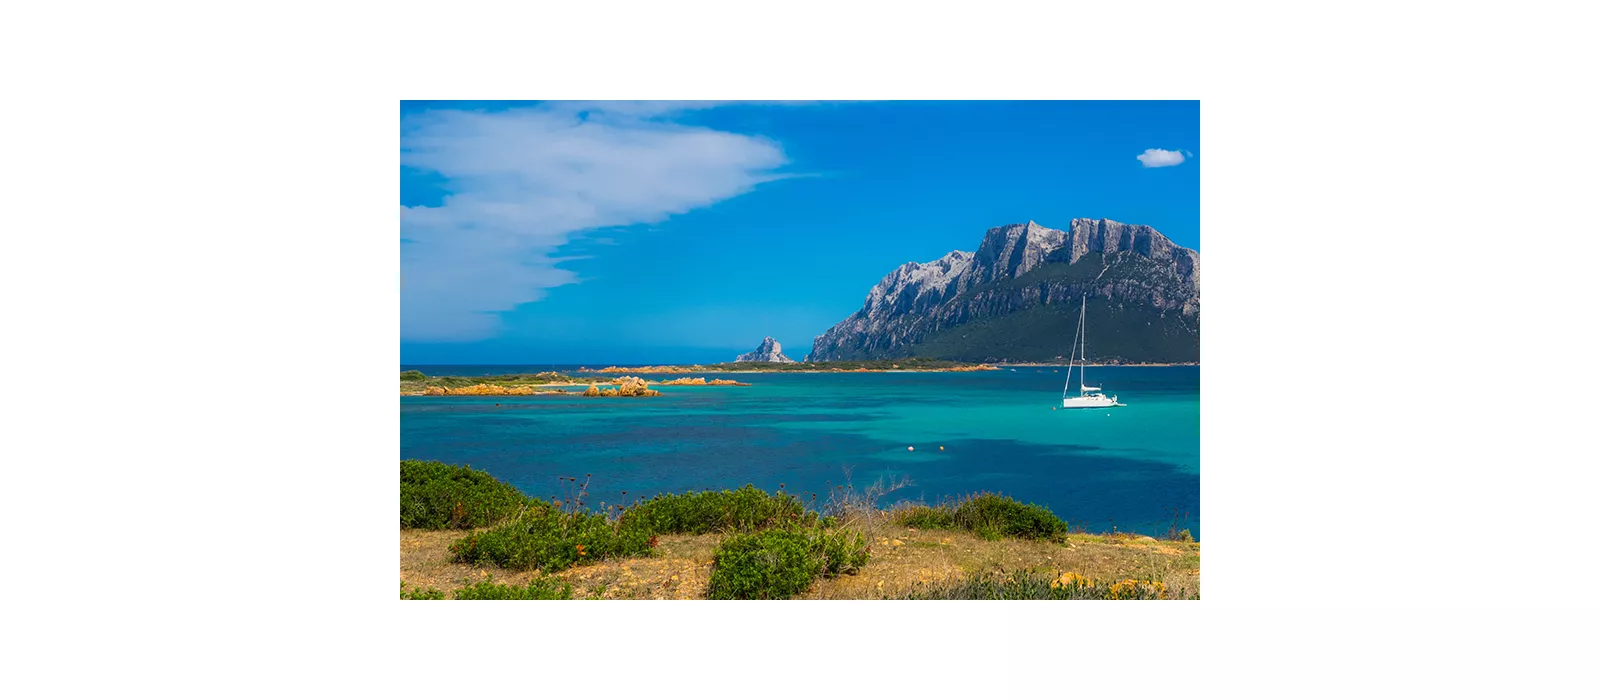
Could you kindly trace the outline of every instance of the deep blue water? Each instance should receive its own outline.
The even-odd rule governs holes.
[[[824,494],[847,478],[860,487],[882,476],[908,475],[914,484],[889,498],[934,501],[975,491],[996,491],[1048,506],[1069,522],[1096,531],[1122,530],[1162,535],[1175,520],[1199,537],[1199,367],[1090,367],[1090,378],[1128,406],[1102,410],[1057,410],[1064,369],[1029,367],[969,373],[709,374],[752,383],[750,387],[661,387],[664,396],[640,399],[556,397],[401,397],[401,452],[404,459],[433,459],[481,468],[535,496],[560,495],[559,477],[592,475],[590,503],[619,502],[666,491],[735,488],[749,482],[763,488]],[[431,375],[480,375],[575,369],[572,365],[520,366],[404,366]]]

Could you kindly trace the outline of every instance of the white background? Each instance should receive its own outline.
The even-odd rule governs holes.
[[[1592,26],[1550,2],[1482,9],[1457,3],[960,3],[567,3],[154,3],[14,4],[0,21],[4,73],[0,303],[4,305],[5,679],[13,697],[450,696],[964,696],[1568,696],[1593,693],[1595,546],[1595,169]],[[395,599],[398,318],[398,100],[465,99],[1201,99],[1206,322],[1202,349],[1203,601],[1184,603],[742,603],[403,604]]]

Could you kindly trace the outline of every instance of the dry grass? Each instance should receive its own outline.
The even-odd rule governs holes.
[[[721,536],[713,535],[661,535],[656,556],[604,561],[559,572],[555,577],[572,584],[574,598],[703,599],[709,580],[712,555]],[[462,564],[451,561],[449,544],[468,533],[460,531],[401,530],[401,578],[407,585],[438,589],[445,592],[492,577],[497,583],[524,584],[538,576],[538,571],[510,571],[498,567]]]
[[[1174,597],[1193,597],[1199,594],[1199,544],[1159,540],[1133,535],[1069,535],[1064,543],[1009,539],[987,541],[965,531],[917,530],[890,525],[885,518],[864,519],[858,524],[868,526],[872,558],[859,574],[819,580],[800,598],[823,599],[870,599],[898,597],[919,585],[974,574],[1030,568],[1060,572],[1069,571],[1100,580],[1144,579],[1163,582]],[[693,599],[705,597],[714,552],[720,535],[662,535],[656,556],[599,562],[561,572],[557,577],[572,584],[576,598]],[[451,563],[447,546],[463,532],[401,530],[401,580],[407,584],[447,591],[493,576],[496,582],[522,584],[538,574]]]
[[[964,531],[926,531],[891,527],[872,542],[872,559],[859,575],[821,581],[803,597],[829,599],[869,599],[898,597],[918,586],[975,574],[1032,568],[1057,572],[1069,571],[1100,580],[1119,580],[1129,578],[1161,581],[1178,597],[1199,594],[1199,545],[1130,537],[1120,538],[1081,534],[1069,535],[1065,543],[1012,539],[989,541]]]

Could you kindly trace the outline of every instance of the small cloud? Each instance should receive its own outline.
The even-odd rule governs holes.
[[[1183,163],[1185,159],[1185,151],[1157,149],[1152,148],[1135,157],[1147,168],[1153,168],[1173,166]]]

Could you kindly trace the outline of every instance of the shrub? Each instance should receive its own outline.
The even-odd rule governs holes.
[[[455,591],[453,597],[458,600],[572,600],[572,585],[551,578],[539,577],[522,586],[493,583],[491,578]]]
[[[785,528],[730,535],[721,542],[715,554],[708,595],[711,599],[783,599],[805,591],[819,574],[830,577],[857,572],[870,558],[863,533],[846,530],[828,531],[816,528],[796,529]]]
[[[414,587],[409,590],[402,580],[400,590],[400,600],[441,600],[445,599],[444,593],[436,589],[431,588],[425,589],[418,587]]]
[[[655,542],[654,533],[646,528],[591,512],[560,512],[547,508],[529,510],[515,520],[488,531],[469,535],[453,543],[449,548],[456,561],[475,564],[492,563],[507,569],[522,570],[536,567],[548,572],[565,569],[582,562],[616,557],[643,556],[652,553]]]
[[[950,530],[958,528],[954,516],[953,509],[946,507],[937,507],[918,504],[910,504],[895,507],[891,512],[891,518],[893,523],[900,526],[922,529],[933,529]]]
[[[424,380],[427,378],[425,374],[417,370],[408,370],[400,372],[400,381],[415,381]]]
[[[1195,541],[1190,530],[1184,529],[1168,535],[1170,540],[1181,542],[1193,542]]]
[[[730,535],[721,542],[715,554],[708,594],[711,599],[783,599],[804,591],[822,570],[822,560],[814,554],[811,539],[804,533],[792,530],[767,530],[756,533]]]
[[[402,528],[447,529],[468,529],[488,526],[510,517],[526,506],[544,507],[542,503],[529,501],[520,491],[480,470],[433,461],[401,461],[400,524]]]
[[[997,539],[1003,536],[1036,539],[1049,539],[1067,534],[1067,524],[1045,507],[1032,504],[1025,504],[1012,498],[995,494],[983,493],[971,496],[957,503],[953,512],[953,520],[962,528],[970,530],[987,539]]]
[[[969,496],[956,502],[933,506],[918,504],[901,504],[891,510],[891,519],[896,525],[926,529],[967,529],[987,539],[1010,537],[1038,539],[1058,538],[1068,532],[1067,524],[1045,507],[1032,504],[1025,504],[1012,498],[996,494],[981,493]]]
[[[788,494],[769,494],[750,484],[737,490],[661,495],[627,509],[623,516],[624,520],[661,534],[674,533],[702,534],[710,532],[746,532],[777,526],[813,526],[817,524],[817,514],[806,510],[799,498]]]
[[[844,530],[825,531],[817,530],[813,538],[813,553],[821,559],[823,574],[829,577],[855,573],[866,564],[870,556],[864,535],[858,531]]]
[[[1094,600],[1161,599],[1166,597],[1166,588],[1161,582],[1130,579],[1110,583],[1098,582],[1070,572],[1055,576],[1048,573],[1032,571],[1019,571],[1008,574],[972,576],[954,581],[919,586],[902,596],[903,599],[934,600]]]

